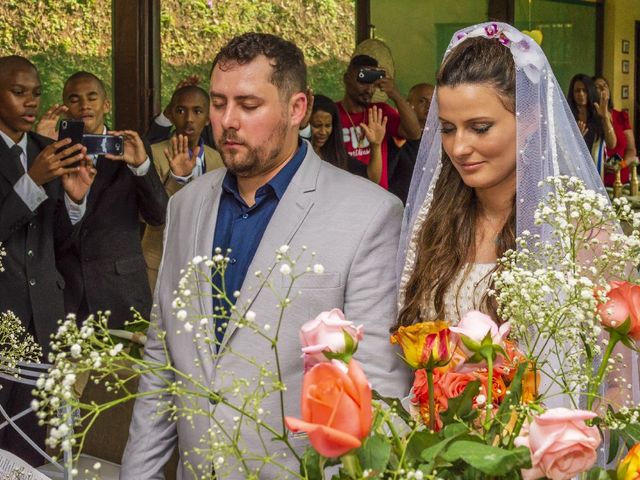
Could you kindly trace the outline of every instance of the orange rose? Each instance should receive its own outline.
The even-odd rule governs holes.
[[[640,444],[635,444],[629,451],[625,458],[619,463],[616,473],[618,480],[636,480],[640,479]]]
[[[476,376],[471,373],[459,373],[451,371],[443,375],[439,381],[438,384],[445,397],[449,399],[455,398],[461,395],[469,382],[476,380]]]
[[[353,449],[361,446],[361,440],[369,434],[372,421],[371,390],[364,372],[355,360],[351,360],[347,368],[343,363],[337,361],[317,364],[304,374],[301,404],[301,412],[302,420],[290,417],[285,418],[286,425],[293,432],[304,431],[308,433],[310,442],[317,452],[326,457],[338,457]]]
[[[628,319],[630,320],[630,328],[627,335],[635,340],[640,340],[640,286],[626,282],[616,281],[612,281],[610,290],[607,294],[607,302],[598,306],[598,311],[603,325],[610,328],[617,329]]]

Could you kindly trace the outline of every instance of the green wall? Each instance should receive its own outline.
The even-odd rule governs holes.
[[[515,26],[520,29],[537,29],[542,31],[543,35],[542,47],[563,90],[566,94],[572,76],[577,73],[583,73],[591,76],[595,75],[596,41],[595,37],[596,15],[596,7],[594,3],[588,2],[540,0],[515,0]],[[529,16],[529,3],[531,7],[531,16]]]
[[[453,33],[460,28],[487,21],[488,0],[461,0],[444,2],[433,0],[371,0],[371,22],[375,27],[375,36],[388,44],[395,60],[396,82],[401,92],[405,95],[413,84],[423,82],[433,83],[444,52]],[[542,46],[564,91],[566,91],[571,77],[576,73],[595,74],[596,41],[595,37],[596,7],[592,1],[566,0],[515,0],[515,26],[521,29],[540,29],[544,36]]]
[[[371,0],[371,22],[375,27],[376,37],[386,42],[390,48],[394,57],[396,70],[396,82],[401,93],[406,95],[412,85],[423,82],[434,83],[437,69],[451,37],[460,28],[487,20],[488,0],[429,1],[423,0]]]

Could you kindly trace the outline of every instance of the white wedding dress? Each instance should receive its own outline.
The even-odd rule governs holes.
[[[432,304],[425,306],[423,317],[424,320],[447,320],[451,325],[455,325],[459,322],[463,315],[472,310],[478,310],[483,311],[481,307],[483,298],[489,289],[492,271],[496,268],[496,264],[492,263],[484,264],[469,264],[459,272],[455,279],[445,294],[444,299],[444,318],[437,318],[437,313]]]

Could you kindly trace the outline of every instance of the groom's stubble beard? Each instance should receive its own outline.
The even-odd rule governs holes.
[[[236,129],[224,129],[220,137],[216,139],[217,144],[221,145],[226,141],[230,140],[244,145],[244,152],[233,152],[221,150],[221,156],[224,164],[227,169],[238,177],[252,177],[266,172],[272,169],[283,161],[281,156],[284,149],[287,133],[290,127],[288,119],[283,115],[265,144],[257,146],[250,146],[246,139],[238,136]]]

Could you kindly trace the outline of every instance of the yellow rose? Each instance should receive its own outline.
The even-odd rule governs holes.
[[[617,480],[636,480],[640,479],[640,444],[635,444],[629,451],[625,458],[619,463],[617,470]]]
[[[434,321],[430,322],[423,322],[408,326],[401,326],[391,337],[391,344],[400,344],[404,354],[404,359],[412,368],[417,369],[424,368],[431,369],[445,365],[450,361],[453,349],[450,343],[450,332],[448,322],[442,321]]]

